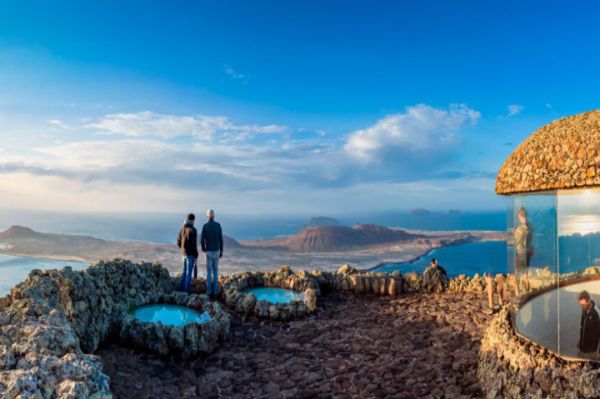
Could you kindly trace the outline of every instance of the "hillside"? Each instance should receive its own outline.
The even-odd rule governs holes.
[[[109,241],[88,236],[36,232],[30,228],[21,226],[13,226],[0,233],[0,240],[4,252],[25,255],[77,260],[90,261],[120,257],[136,259],[145,259],[160,258],[165,254],[178,254],[178,249],[175,244],[163,244],[153,243]],[[224,248],[229,249],[241,249],[242,245],[231,237],[224,236]]]
[[[416,234],[411,234],[404,231],[371,224],[366,224],[351,227],[339,226],[308,227],[291,237],[245,243],[246,245],[253,246],[270,247],[297,252],[327,252],[378,245],[406,242],[406,241],[423,237],[422,235]]]
[[[318,217],[312,217],[309,221],[306,227],[318,227],[333,226],[337,226],[341,225],[339,221],[337,219],[329,217],[320,216]]]
[[[341,264],[348,263],[360,268],[369,268],[383,262],[411,260],[437,247],[475,241],[505,239],[505,232],[456,231],[434,232],[397,230],[375,225],[358,225],[353,227],[333,226],[317,228],[306,228],[294,236],[240,243],[229,237],[225,237],[225,251],[218,268],[221,273],[232,273],[250,270],[269,270],[274,266],[285,264],[295,267],[326,270],[336,270]],[[79,235],[51,234],[37,232],[27,227],[14,226],[0,233],[0,253],[20,256],[89,262],[117,258],[152,262],[159,261],[175,274],[181,270],[181,255],[175,243],[117,242]],[[202,255],[199,264],[203,266],[204,262]]]

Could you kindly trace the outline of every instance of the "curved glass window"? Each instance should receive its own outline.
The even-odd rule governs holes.
[[[518,333],[567,359],[581,359],[598,360],[600,339],[600,189],[586,189],[532,194],[520,194],[512,196],[509,213],[509,269],[514,276],[512,290],[520,299],[520,308],[515,317],[515,325]]]

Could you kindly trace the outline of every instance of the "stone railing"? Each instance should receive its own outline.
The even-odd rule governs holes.
[[[193,294],[189,295],[181,292],[172,292],[160,296],[156,302],[160,304],[171,304],[183,306],[202,312],[207,311],[212,318],[203,324],[193,323],[182,326],[170,326],[159,323],[142,322],[128,313],[123,316],[120,325],[120,342],[131,344],[135,348],[151,351],[163,355],[175,355],[187,358],[201,354],[209,353],[215,350],[219,344],[229,336],[230,326],[230,319],[227,313],[223,311],[220,304],[209,300],[208,296]]]
[[[174,282],[167,270],[158,264],[134,264],[128,261],[117,260],[110,262],[100,262],[82,271],[74,271],[70,268],[45,271],[33,270],[26,280],[11,290],[10,294],[0,299],[0,398],[110,398],[109,379],[103,372],[101,360],[92,354],[101,342],[111,336],[119,337],[123,318],[131,308],[149,303],[156,303],[165,298],[174,290]],[[194,332],[183,330],[183,342],[189,342]]]
[[[488,398],[595,398],[600,397],[600,370],[597,365],[590,362],[578,361],[566,361],[543,348],[520,337],[516,333],[511,318],[511,311],[517,310],[516,305],[507,305],[494,317],[486,331],[480,347],[479,360],[477,375],[482,389]]]
[[[312,274],[303,271],[297,274],[292,271],[288,266],[283,266],[274,272],[248,272],[227,276],[223,276],[220,280],[225,303],[236,312],[263,318],[283,321],[302,317],[315,311],[317,304],[317,296],[320,295],[319,273]],[[268,287],[289,289],[301,293],[304,299],[286,303],[272,304],[263,300],[258,301],[254,295],[244,292],[247,288]],[[325,287],[325,280],[321,279]]]

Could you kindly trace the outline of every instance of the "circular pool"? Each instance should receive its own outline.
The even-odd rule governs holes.
[[[273,304],[286,303],[294,301],[304,301],[304,297],[302,293],[287,289],[270,287],[257,287],[253,288],[250,288],[243,291],[246,294],[251,294],[255,297],[257,301],[263,300]]]
[[[568,358],[579,358],[577,344],[579,339],[581,310],[578,300],[578,293],[584,290],[588,291],[596,306],[600,308],[600,280],[596,279],[563,284],[560,288],[545,290],[523,303],[514,317],[516,330],[522,336],[536,343],[561,356]]]
[[[207,312],[201,313],[193,309],[181,305],[165,304],[151,304],[138,307],[132,313],[133,316],[140,321],[154,323],[160,322],[164,325],[179,327],[192,323],[205,323],[211,319]]]

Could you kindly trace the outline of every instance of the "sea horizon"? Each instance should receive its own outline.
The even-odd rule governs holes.
[[[424,214],[416,214],[407,209],[402,211],[375,212],[370,214],[300,214],[275,214],[253,215],[217,214],[217,218],[223,227],[225,234],[239,241],[251,241],[293,235],[302,230],[312,217],[330,217],[336,219],[341,225],[348,226],[359,224],[375,224],[391,228],[431,231],[461,231],[465,230],[506,231],[506,212],[502,210],[476,211],[429,211]],[[106,240],[128,242],[168,243],[174,242],[186,213],[163,212],[153,213],[142,212],[138,213],[124,212],[86,213],[48,212],[41,211],[0,209],[0,232],[14,225],[26,226],[38,232],[77,235],[85,235]],[[202,214],[198,214],[198,224],[204,223]]]

